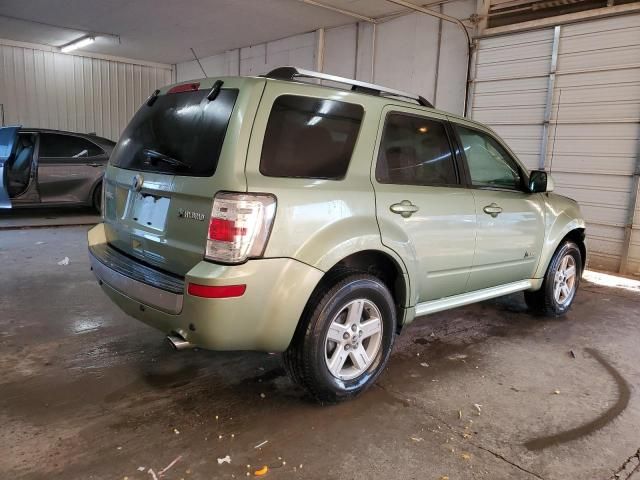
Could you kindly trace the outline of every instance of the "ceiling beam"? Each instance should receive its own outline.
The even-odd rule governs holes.
[[[355,12],[337,7],[325,4],[315,0],[297,0],[306,4],[311,5],[322,8],[339,13],[367,22],[374,24],[378,23],[376,19],[374,18],[359,14]]]
[[[417,12],[432,16],[451,23],[457,24],[464,32],[466,36],[468,45],[472,45],[471,39],[466,27],[460,19],[416,5],[407,1],[403,0],[385,0],[388,2],[396,4]]]

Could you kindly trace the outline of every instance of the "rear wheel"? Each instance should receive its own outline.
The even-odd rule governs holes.
[[[582,259],[579,247],[573,242],[566,240],[556,251],[548,267],[541,289],[534,292],[525,292],[525,300],[530,309],[535,312],[550,316],[559,316],[567,312],[571,306],[578,288],[582,269]]]
[[[93,206],[98,213],[99,214],[103,213],[102,212],[102,184],[98,184],[94,189],[92,201]]]
[[[395,306],[390,292],[381,280],[371,275],[347,273],[338,281],[320,288],[314,294],[301,319],[301,323],[288,350],[283,354],[285,366],[292,379],[304,387],[320,403],[333,403],[350,398],[362,392],[376,380],[386,365],[392,348],[396,327]]]

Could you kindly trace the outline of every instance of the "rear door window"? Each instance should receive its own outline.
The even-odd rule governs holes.
[[[92,157],[104,154],[102,149],[92,142],[82,138],[70,135],[47,133],[40,133],[39,158],[55,158],[78,159]]]
[[[207,99],[208,90],[186,91],[161,95],[151,105],[143,104],[124,131],[109,160],[114,166],[126,169],[190,176],[210,176],[215,173],[228,126],[238,94],[238,89],[222,89],[213,102]]]
[[[454,158],[444,123],[436,120],[414,115],[398,113],[391,113],[387,117],[376,168],[376,180],[383,184],[424,185],[456,185],[458,181]]]
[[[339,101],[291,95],[284,95],[277,98],[273,105],[268,122],[263,143],[260,164],[260,172],[266,176],[277,177],[310,178],[339,180],[345,177],[358,135],[364,112],[362,106]]]

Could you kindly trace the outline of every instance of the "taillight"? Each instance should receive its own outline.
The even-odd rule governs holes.
[[[186,92],[197,91],[200,85],[199,81],[194,83],[189,83],[178,85],[173,87],[167,91],[167,94],[170,94]]]
[[[250,258],[262,257],[266,247],[275,215],[276,205],[276,197],[267,194],[217,193],[214,199],[209,226],[205,258],[214,261],[229,263],[241,263]]]

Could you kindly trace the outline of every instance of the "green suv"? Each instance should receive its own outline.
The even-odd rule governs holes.
[[[104,178],[103,222],[88,232],[91,267],[107,295],[126,313],[166,333],[174,347],[281,352],[289,375],[321,402],[336,402],[356,395],[375,381],[388,361],[396,335],[416,317],[523,290],[530,309],[549,315],[563,315],[572,304],[586,259],[585,224],[576,201],[550,193],[554,184],[544,171],[528,172],[494,131],[476,122],[436,110],[424,98],[366,83],[283,66],[262,77],[231,77],[182,83],[155,91],[136,113],[114,149]]]

